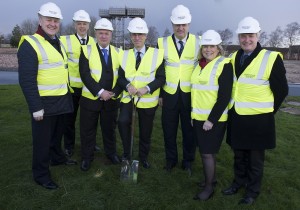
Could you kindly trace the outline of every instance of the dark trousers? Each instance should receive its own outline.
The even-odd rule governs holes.
[[[53,116],[44,116],[43,120],[39,121],[35,121],[32,117],[32,127],[33,149],[32,168],[33,174],[33,178],[36,182],[43,183],[50,181],[51,177],[49,169],[49,165],[50,161],[54,163],[62,163],[67,160],[61,148],[61,142],[63,133],[64,117],[63,115],[57,115]]]
[[[115,132],[118,109],[106,110],[104,104],[99,111],[91,110],[87,109],[80,105],[80,126],[81,148],[81,154],[82,160],[88,160],[92,161],[94,158],[94,149],[96,142],[96,138],[98,122],[100,115],[100,124],[102,135],[105,155],[109,157],[115,155],[116,155],[116,136]],[[102,103],[108,103],[107,101]]]
[[[152,108],[137,108],[138,117],[139,125],[139,160],[147,160],[150,149],[151,141],[151,136],[153,127],[153,123],[157,107]],[[123,156],[126,158],[131,158],[130,150],[131,148],[131,137],[135,134],[131,134],[132,119],[132,115],[133,109],[132,102],[127,103],[121,103],[119,119],[118,120],[118,125],[119,131],[122,141],[124,153]],[[136,125],[133,126],[137,127]]]
[[[195,157],[196,143],[191,124],[191,110],[185,109],[183,104],[181,100],[178,100],[178,104],[174,108],[170,109],[163,106],[162,111],[162,125],[164,136],[165,148],[166,158],[167,162],[170,162],[176,164],[178,161],[177,138],[177,134],[179,119],[180,117],[180,121],[182,133],[183,160],[182,164],[188,163],[194,160]]]
[[[259,195],[263,176],[263,172],[265,155],[265,150],[234,150],[234,181],[233,185],[237,187],[247,186],[246,187],[246,196],[254,197],[255,198]]]
[[[79,107],[79,102],[81,95],[82,89],[80,88],[75,88],[73,87],[74,92],[72,95],[74,111],[72,113],[68,113],[64,115],[65,119],[65,123],[64,140],[64,148],[67,149],[74,149],[75,141],[75,125],[77,116],[77,112]]]

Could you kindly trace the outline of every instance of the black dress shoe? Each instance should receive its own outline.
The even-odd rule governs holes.
[[[243,204],[250,205],[254,203],[255,199],[251,197],[247,196],[246,196],[240,200],[238,204]]]
[[[95,144],[94,150],[95,152],[99,152],[100,151],[100,147],[96,145]]]
[[[183,162],[182,165],[182,169],[188,172],[188,175],[191,176],[192,174],[192,170],[191,163],[189,162]]]
[[[58,187],[58,185],[52,181],[48,181],[50,182],[42,183],[37,182],[37,184],[38,184],[47,189],[57,189]]]
[[[200,181],[202,182],[198,182],[197,185],[202,188],[204,188],[206,183],[204,182],[206,181]],[[217,180],[216,180],[212,182],[213,187],[215,188],[217,184]]]
[[[176,165],[176,163],[171,162],[167,162],[166,166],[164,166],[164,167],[163,170],[164,168],[167,172],[171,172],[171,169],[175,167]]]
[[[65,165],[76,165],[77,163],[77,161],[76,160],[68,159],[66,161],[62,162],[58,162],[50,161],[50,165],[52,166]]]
[[[67,157],[71,157],[74,153],[73,149],[65,149],[65,151],[64,152]]]
[[[90,168],[90,161],[88,160],[83,160],[81,164],[81,170],[84,171],[88,171]]]
[[[63,163],[66,165],[77,165],[77,161],[75,160],[69,159],[68,158],[66,162]]]
[[[150,163],[146,160],[142,160],[144,161],[140,161],[142,162],[142,166],[146,169],[149,169],[150,167]]]
[[[116,155],[111,156],[107,157],[110,159],[113,164],[120,164],[121,162],[120,158]]]
[[[213,196],[214,192],[213,188],[212,190],[204,190],[198,194],[197,194],[192,198],[195,200],[207,201],[208,200]]]
[[[237,193],[239,189],[238,187],[231,186],[223,190],[222,191],[223,195],[232,195]]]

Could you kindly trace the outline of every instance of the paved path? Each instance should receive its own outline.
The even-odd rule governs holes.
[[[18,84],[18,72],[16,71],[0,71],[0,85],[7,84]]]

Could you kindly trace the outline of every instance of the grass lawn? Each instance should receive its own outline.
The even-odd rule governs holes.
[[[151,168],[147,170],[140,167],[137,185],[120,182],[120,165],[111,165],[104,155],[103,150],[96,154],[91,169],[87,172],[82,172],[79,165],[75,166],[61,166],[51,167],[52,178],[61,187],[57,190],[47,190],[34,183],[32,179],[31,166],[32,145],[30,117],[26,103],[19,86],[15,85],[0,85],[0,200],[0,210],[11,209],[96,209],[168,209],[172,210],[177,209],[224,209],[228,210],[241,209],[257,209],[266,210],[289,209],[293,210],[300,209],[300,154],[300,116],[292,115],[279,111],[276,116],[277,132],[277,148],[266,152],[265,168],[261,194],[253,206],[238,206],[237,203],[245,191],[240,189],[239,194],[227,197],[222,195],[221,190],[231,184],[233,173],[233,154],[229,147],[224,141],[217,159],[217,173],[218,183],[213,198],[205,202],[194,201],[192,197],[201,190],[195,184],[203,178],[200,156],[198,152],[193,167],[193,173],[190,178],[178,165],[171,173],[167,173],[162,169],[165,163],[165,159],[162,130],[160,121],[161,109],[157,110],[149,160]],[[80,142],[79,135],[77,131],[76,146],[74,158],[80,163]],[[117,140],[118,154],[123,153],[119,136]],[[101,148],[104,148],[99,130],[97,141]],[[136,140],[134,148],[134,157],[137,158],[138,145]],[[180,154],[179,158],[181,162],[181,142],[178,141]],[[300,101],[298,96],[291,99]],[[182,136],[179,131],[178,140]]]

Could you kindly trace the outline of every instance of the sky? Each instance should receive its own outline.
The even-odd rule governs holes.
[[[166,28],[172,31],[170,19],[172,9],[178,4],[182,4],[190,9],[192,17],[192,21],[190,25],[190,32],[195,34],[201,31],[203,32],[210,29],[219,30],[223,30],[227,28],[235,32],[239,21],[247,16],[251,16],[258,20],[263,31],[269,33],[273,31],[279,26],[284,29],[288,23],[296,22],[300,23],[300,15],[299,11],[300,5],[300,0],[208,0],[87,0],[83,1],[73,0],[51,0],[60,7],[63,17],[63,24],[71,23],[74,12],[81,9],[85,10],[92,16],[99,18],[99,9],[120,8],[130,7],[131,8],[145,8],[145,20],[148,26],[155,26],[161,37]],[[25,19],[37,19],[37,13],[41,5],[49,1],[47,0],[32,0],[28,1],[20,0],[2,0],[1,4],[0,21],[0,33],[5,35],[10,34],[16,24],[20,25]]]

